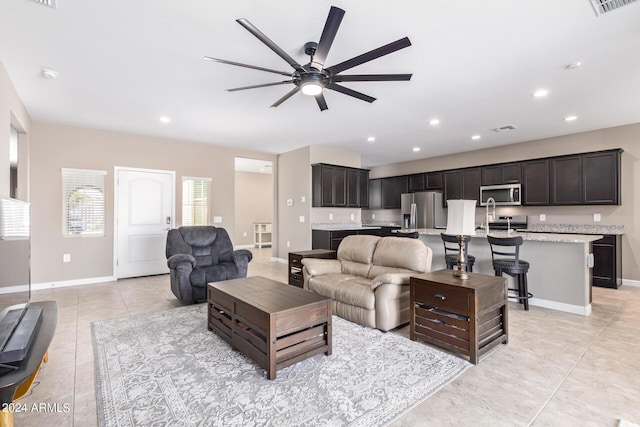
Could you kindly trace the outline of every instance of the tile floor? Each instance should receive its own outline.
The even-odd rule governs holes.
[[[526,313],[516,304],[510,303],[509,320],[510,341],[482,359],[480,363],[393,423],[393,427],[454,425],[468,426],[616,426],[619,418],[640,424],[640,288],[624,286],[617,290],[593,288],[593,315],[587,317],[534,307]],[[34,292],[34,300],[57,300],[59,307],[59,321],[55,337],[49,352],[49,361],[43,367],[31,392],[21,402],[30,409],[33,403],[49,403],[49,411],[16,413],[14,419],[16,427],[37,426],[66,426],[89,427],[97,425],[91,322],[121,317],[180,306],[170,290],[168,275],[163,275],[92,285],[70,287]],[[287,265],[270,261],[270,249],[253,250],[255,257],[250,266],[249,275],[263,275],[283,282],[287,282]],[[395,332],[408,336],[408,326]]]

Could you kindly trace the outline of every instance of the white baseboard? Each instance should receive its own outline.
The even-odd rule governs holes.
[[[622,285],[626,286],[635,287],[640,287],[640,281],[636,280],[626,279],[622,279]]]
[[[288,260],[280,258],[275,257],[271,257],[271,261],[276,262],[288,264]]]
[[[0,287],[0,294],[5,294],[21,292],[27,292],[29,289],[28,285],[19,285],[21,286],[16,286]]]
[[[591,315],[592,310],[591,303],[586,306],[581,306],[563,303],[552,301],[536,298],[532,298],[528,301],[530,305],[535,306],[576,314],[580,315],[587,316]]]
[[[100,277],[89,278],[70,280],[51,282],[32,284],[32,290],[42,290],[62,287],[77,286],[109,282],[117,281],[117,278],[114,276],[106,276]]]
[[[254,248],[254,245],[252,244],[248,244],[246,245],[236,245],[234,246],[234,250],[237,249],[250,249]]]

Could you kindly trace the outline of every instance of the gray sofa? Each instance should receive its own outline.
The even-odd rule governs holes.
[[[304,280],[304,288],[332,299],[333,312],[339,316],[356,323],[386,331],[409,322],[409,277],[413,275],[430,271],[432,260],[432,252],[421,240],[398,237],[383,237],[358,235],[346,237],[339,245],[336,260],[306,258],[302,260]]]
[[[234,250],[228,234],[225,229],[212,226],[185,226],[169,230],[167,237],[166,254],[170,275],[171,290],[180,301],[187,304],[206,300],[206,289],[208,283],[246,277],[248,265],[252,258],[252,253],[247,249]]]

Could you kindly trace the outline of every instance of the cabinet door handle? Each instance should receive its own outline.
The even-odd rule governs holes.
[[[433,296],[437,299],[444,301],[447,298],[444,295],[440,294],[436,294]]]

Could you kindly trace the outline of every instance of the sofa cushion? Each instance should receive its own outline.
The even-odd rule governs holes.
[[[366,264],[358,262],[350,261],[346,261],[342,260],[341,263],[341,271],[343,274],[347,274],[356,276],[360,276],[365,278],[367,277],[372,264]]]
[[[371,310],[375,309],[375,295],[373,290],[370,286],[371,280],[364,277],[332,273],[314,277],[309,280],[308,286],[309,290],[337,301]]]
[[[390,273],[426,272],[429,264],[427,249],[423,242],[419,240],[400,237],[384,237],[379,240],[375,249],[372,259],[373,264],[369,271],[368,276],[371,279],[381,274]]]
[[[342,241],[341,241],[337,251],[337,259],[341,261],[352,261],[357,263],[368,264],[372,263],[374,251],[378,242],[381,238],[377,236],[359,235],[346,236]]]

